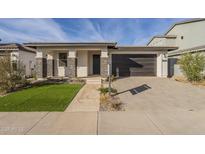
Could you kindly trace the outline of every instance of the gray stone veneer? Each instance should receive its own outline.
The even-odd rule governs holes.
[[[101,57],[100,64],[101,62],[100,67],[100,69],[101,73],[100,73],[102,77],[107,77],[108,75],[108,58],[105,57]]]
[[[53,62],[55,63],[53,63],[54,67],[54,76],[58,76],[58,62],[55,58]]]
[[[36,58],[36,77],[39,78],[43,78],[43,58]]]
[[[53,59],[48,59],[47,62],[47,75],[48,77],[52,77],[53,75]]]
[[[76,58],[68,58],[67,65],[68,73],[68,77],[71,78],[75,78],[76,76]]]

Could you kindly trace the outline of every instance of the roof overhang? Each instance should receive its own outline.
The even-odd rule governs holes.
[[[24,43],[25,46],[30,47],[103,47],[101,46],[106,47],[116,47],[114,46],[118,43],[114,42],[74,42],[68,43],[64,42],[66,43],[50,42],[47,43],[43,42],[35,42],[31,43]]]
[[[0,44],[0,51],[19,51],[20,50],[33,53],[36,53],[36,50],[32,48],[28,47],[25,46],[20,44],[14,43],[10,44]]]
[[[0,44],[0,51],[3,51],[1,50],[6,51],[18,51],[19,50],[16,44]]]
[[[184,49],[180,50],[172,51],[168,53],[168,56],[176,56],[188,53],[200,52],[204,52],[205,50],[205,45],[201,45],[203,46],[198,46],[191,48]]]
[[[165,52],[174,50],[178,49],[178,47],[164,46],[118,46],[114,49],[110,49],[113,51],[158,51]]]
[[[161,38],[172,39],[176,39],[177,36],[175,35],[157,35],[153,37],[152,37],[147,44],[148,46],[152,41],[153,40],[156,38]]]

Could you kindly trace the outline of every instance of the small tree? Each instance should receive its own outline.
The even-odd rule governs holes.
[[[187,78],[190,81],[197,81],[201,80],[203,76],[202,73],[204,71],[205,67],[205,56],[202,55],[198,53],[194,54],[188,53],[183,55],[182,55],[181,59],[179,61],[180,67],[183,72],[183,73]]]
[[[18,62],[12,63],[12,62],[9,55],[8,57],[7,55],[5,56],[0,57],[0,90],[6,92],[14,90],[17,86],[24,84],[26,80],[25,79],[25,70],[23,64],[20,62],[16,63]]]

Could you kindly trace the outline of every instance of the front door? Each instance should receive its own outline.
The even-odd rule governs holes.
[[[93,74],[100,74],[100,55],[93,55]]]

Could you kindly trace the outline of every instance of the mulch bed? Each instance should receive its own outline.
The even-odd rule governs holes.
[[[189,81],[184,77],[174,77],[174,80],[180,82],[185,83],[189,83],[196,86],[204,86],[205,88],[205,80],[195,82],[191,82]]]
[[[113,96],[105,95],[101,94],[100,99],[100,111],[125,111],[124,104],[120,101],[119,97],[115,96]]]

